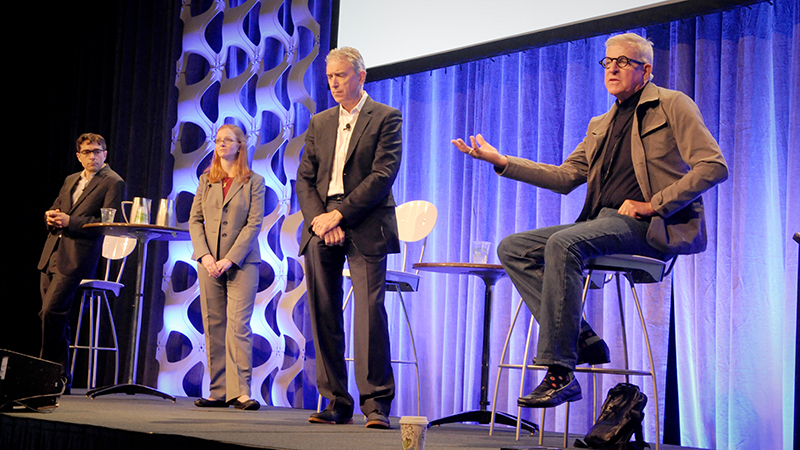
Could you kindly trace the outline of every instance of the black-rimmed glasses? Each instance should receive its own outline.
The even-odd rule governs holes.
[[[617,67],[622,68],[626,67],[632,62],[641,65],[645,64],[644,62],[640,61],[627,57],[623,55],[615,58],[606,57],[599,61],[599,64],[605,69],[610,69],[612,62],[616,61]]]
[[[95,149],[93,150],[82,150],[77,153],[79,153],[83,156],[87,156],[93,154],[96,156],[100,156],[106,150],[100,149]]]

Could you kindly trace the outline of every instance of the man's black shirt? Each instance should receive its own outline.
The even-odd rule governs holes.
[[[596,217],[602,208],[609,208],[618,209],[626,199],[645,202],[641,189],[638,184],[633,166],[631,155],[631,134],[634,114],[643,90],[642,88],[623,102],[618,104],[617,112],[606,138],[602,153],[601,180],[599,198],[589,215],[589,219]]]

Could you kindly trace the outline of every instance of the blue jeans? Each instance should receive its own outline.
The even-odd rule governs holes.
[[[513,283],[539,324],[537,364],[562,366],[573,370],[577,361],[577,348],[581,322],[584,261],[594,257],[611,254],[633,254],[663,259],[668,256],[648,245],[646,238],[649,221],[635,219],[618,213],[616,209],[604,208],[595,219],[573,224],[548,227],[510,235],[503,239],[497,248],[498,256]]]

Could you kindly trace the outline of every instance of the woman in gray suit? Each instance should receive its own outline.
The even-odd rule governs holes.
[[[259,279],[258,265],[261,260],[257,238],[260,232],[264,213],[265,179],[250,169],[247,154],[247,137],[238,126],[225,124],[219,129],[216,136],[214,157],[211,166],[201,175],[190,213],[189,226],[194,251],[193,257],[198,263],[198,275],[203,322],[210,380],[210,396],[194,401],[197,407],[233,407],[245,410],[257,410],[261,405],[249,396],[252,367],[252,331],[250,325]]]

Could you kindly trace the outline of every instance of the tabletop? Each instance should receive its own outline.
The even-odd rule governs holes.
[[[149,224],[115,223],[93,223],[84,225],[83,228],[89,231],[93,231],[104,235],[121,236],[137,239],[145,235],[150,241],[151,239],[168,241],[173,240],[189,240],[190,237],[188,229]]]
[[[430,263],[417,263],[413,265],[413,269],[424,271],[464,275],[473,275],[483,278],[487,277],[497,279],[501,278],[506,275],[505,271],[502,265],[498,264],[471,263],[459,262],[432,262]]]

